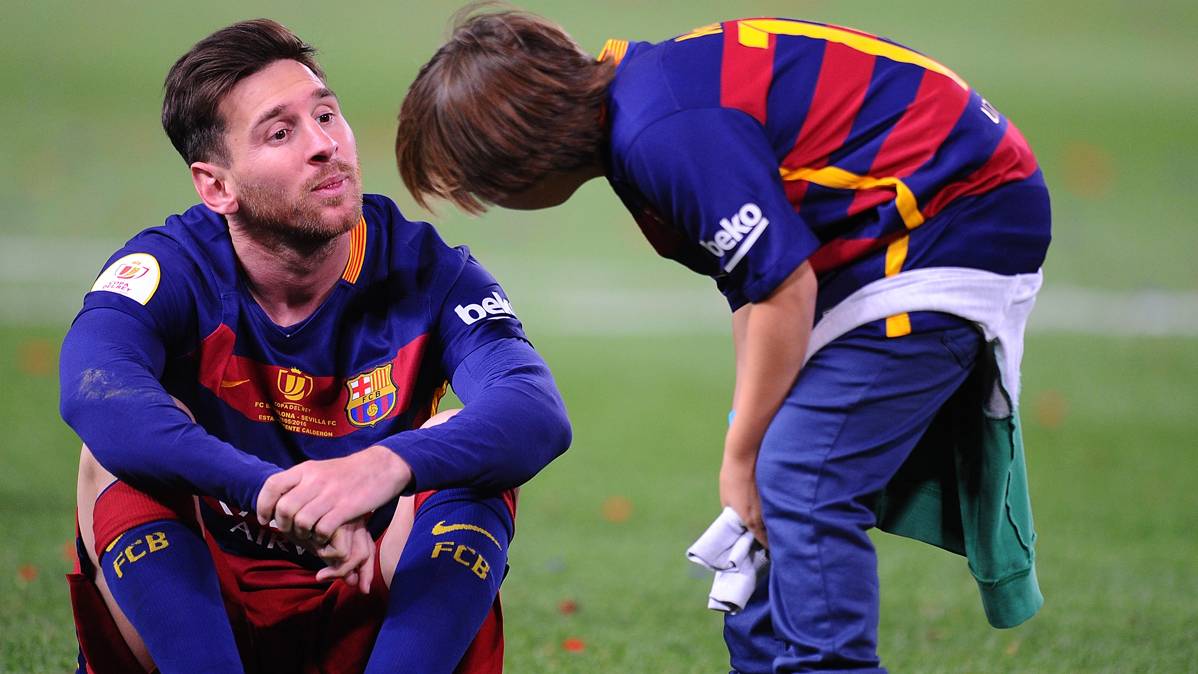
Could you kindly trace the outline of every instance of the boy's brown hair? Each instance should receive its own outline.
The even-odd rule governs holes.
[[[599,61],[581,49],[561,27],[543,18],[511,9],[477,14],[473,5],[460,12],[449,39],[420,70],[401,107],[395,148],[398,167],[405,184],[418,203],[427,208],[429,197],[445,198],[469,213],[481,213],[491,204],[528,189],[548,175],[597,161],[605,133],[600,117],[615,65]]]
[[[198,161],[222,161],[226,159],[223,138],[225,123],[218,110],[221,100],[241,80],[280,60],[295,60],[308,68],[324,82],[324,73],[315,59],[316,50],[279,23],[268,19],[256,19],[233,24],[204,38],[177,60],[168,73],[164,85],[162,125],[172,143],[188,165]]]

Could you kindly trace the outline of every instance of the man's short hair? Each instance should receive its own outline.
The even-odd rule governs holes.
[[[177,60],[168,73],[164,85],[162,124],[173,145],[188,165],[198,161],[227,161],[223,137],[225,122],[218,109],[223,97],[241,80],[280,60],[294,60],[304,65],[323,81],[324,73],[315,59],[316,50],[282,25],[270,19],[255,19],[234,24],[220,30],[203,39]]]
[[[479,213],[495,202],[528,189],[551,173],[567,171],[597,160],[606,131],[600,117],[615,67],[611,62],[596,62],[557,24],[532,14],[512,10],[475,14],[471,5],[458,17],[449,39],[421,69],[407,94],[400,110],[395,152],[401,177],[417,202],[426,207],[429,196],[447,199],[467,212]]]

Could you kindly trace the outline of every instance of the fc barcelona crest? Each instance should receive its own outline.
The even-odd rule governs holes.
[[[350,394],[346,409],[349,422],[358,427],[372,426],[378,421],[387,417],[396,405],[397,389],[392,380],[392,364],[388,363],[345,381]]]

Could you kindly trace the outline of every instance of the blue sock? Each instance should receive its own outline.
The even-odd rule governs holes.
[[[420,507],[390,586],[387,611],[368,664],[366,674],[393,672],[401,664],[402,670],[424,674],[448,674],[455,669],[491,609],[506,570],[507,552],[513,529],[512,519],[501,496],[483,497],[469,488],[439,491]]]
[[[242,672],[243,668],[223,601],[215,568],[209,549],[199,534],[178,520],[161,520],[134,527],[120,536],[101,553],[100,564],[112,595],[144,641],[161,674]]]

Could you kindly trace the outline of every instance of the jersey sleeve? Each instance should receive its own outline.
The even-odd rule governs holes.
[[[85,297],[83,307],[64,340],[60,358],[60,410],[65,421],[78,434],[102,466],[121,479],[143,490],[166,490],[208,495],[251,509],[265,478],[281,469],[216,438],[192,421],[163,387],[160,380],[167,360],[185,347],[186,335],[195,333],[194,267],[167,237],[141,235],[112,257]]]
[[[624,168],[630,181],[665,216],[682,229],[690,240],[715,258],[717,284],[734,310],[746,303],[762,301],[819,247],[818,238],[787,201],[778,169],[778,162],[758,123],[742,112],[717,107],[679,111],[650,124],[634,138],[624,156]]]
[[[490,342],[502,339],[515,338],[527,341],[522,326],[507,295],[492,275],[462,246],[452,251],[466,258],[456,278],[452,282],[439,308],[433,308],[440,313],[435,317],[442,354],[442,364],[446,373],[454,373],[463,359],[478,348]]]
[[[198,281],[199,275],[193,263],[173,240],[150,229],[134,238],[110,258],[84,298],[80,315],[96,308],[111,308],[132,317],[161,338],[164,344],[177,344],[188,334],[193,334],[196,315],[193,284]]]
[[[413,480],[408,492],[464,486],[497,490],[512,488],[523,484],[568,448],[573,435],[564,403],[546,364],[524,339],[506,338],[491,341],[468,354],[452,374],[452,386],[465,405],[462,411],[441,425],[399,433],[379,442],[405,459],[412,469]]]

